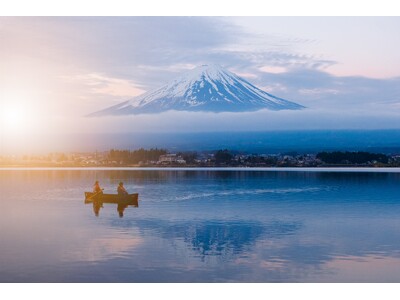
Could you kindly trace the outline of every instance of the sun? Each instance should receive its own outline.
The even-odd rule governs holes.
[[[8,104],[2,105],[0,114],[1,118],[2,129],[10,133],[17,133],[24,129],[27,125],[27,113],[23,106],[21,105],[10,103],[12,104]]]

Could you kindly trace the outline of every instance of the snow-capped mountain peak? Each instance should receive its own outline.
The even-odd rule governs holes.
[[[188,111],[231,112],[253,111],[264,109],[276,110],[289,109],[300,109],[305,108],[300,105],[274,96],[256,87],[250,83],[231,72],[217,65],[202,65],[185,73],[161,87],[148,92],[130,100],[93,114],[91,115],[137,114],[142,113],[158,113],[169,110]]]

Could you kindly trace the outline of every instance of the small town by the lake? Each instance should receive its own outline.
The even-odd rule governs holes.
[[[16,155],[0,156],[0,167],[115,167],[228,167],[341,167],[400,167],[400,153],[385,154],[381,153],[373,153],[362,151],[338,151],[310,153],[300,153],[293,151],[273,154],[247,153],[234,150],[223,149],[212,151],[188,151],[172,153],[165,149],[152,148],[148,149],[142,149],[135,150],[118,150],[87,152],[73,152],[69,153],[59,152],[50,153],[46,155]]]

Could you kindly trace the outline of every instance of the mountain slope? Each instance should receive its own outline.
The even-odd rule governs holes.
[[[188,72],[163,86],[132,99],[98,112],[92,114],[91,116],[129,114],[152,113],[158,113],[169,110],[186,111],[231,112],[255,111],[262,109],[278,110],[287,109],[295,110],[304,108],[303,106],[277,97],[259,89],[247,81],[228,71],[218,66],[213,66],[203,65]]]

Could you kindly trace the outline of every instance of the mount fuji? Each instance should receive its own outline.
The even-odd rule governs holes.
[[[256,111],[261,109],[278,110],[297,110],[305,108],[304,106],[279,98],[264,91],[256,87],[247,81],[231,72],[216,65],[203,65],[187,72],[181,76],[159,88],[147,92],[132,99],[91,114],[88,116],[122,115],[133,114],[144,114],[159,113],[170,110],[182,111],[211,112],[237,112]]]

